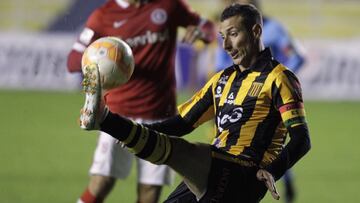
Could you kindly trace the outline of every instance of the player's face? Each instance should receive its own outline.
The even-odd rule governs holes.
[[[232,59],[234,64],[243,66],[244,68],[248,68],[251,64],[256,56],[257,52],[256,49],[256,40],[254,39],[252,31],[247,29],[242,22],[243,18],[240,16],[234,16],[227,19],[220,23],[220,33],[223,39],[223,47],[228,54],[229,54]]]

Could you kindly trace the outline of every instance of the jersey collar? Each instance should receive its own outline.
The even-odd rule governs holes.
[[[130,4],[127,2],[123,0],[115,0],[118,5],[123,8],[128,8]]]
[[[264,50],[260,52],[258,57],[256,61],[252,67],[250,67],[250,70],[253,71],[262,72],[269,64],[272,61],[273,57],[270,48],[265,48]]]
[[[127,1],[121,0],[115,0],[115,1],[120,7],[125,8],[125,9],[129,7],[130,5]],[[148,0],[141,0],[140,3],[143,4],[147,3],[150,1]]]

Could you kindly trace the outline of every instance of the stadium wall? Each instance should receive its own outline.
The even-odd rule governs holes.
[[[81,74],[69,74],[66,69],[66,58],[75,39],[73,35],[63,34],[45,34],[15,33],[8,33],[4,34],[0,34],[0,88],[3,89],[48,90],[74,90],[80,88]]]
[[[76,90],[80,88],[81,74],[69,74],[66,69],[66,57],[75,39],[73,34],[39,34],[1,33],[0,38],[0,89],[50,90],[66,91],[71,90]],[[303,92],[305,99],[357,100],[360,99],[360,53],[358,49],[360,46],[360,38],[347,40],[325,40],[319,39],[305,40],[302,42],[307,58],[307,62],[298,74],[303,87]],[[197,64],[197,66],[202,63],[198,61],[194,62],[179,62],[180,56],[177,60],[177,70],[180,87],[187,87],[190,78],[203,78],[208,76],[193,77],[188,74],[194,74],[194,71],[189,71],[190,67],[183,66],[180,64]],[[203,70],[200,74],[206,74]],[[206,64],[210,64],[207,60]]]
[[[360,45],[360,38],[354,39],[340,40],[322,40],[324,39],[308,40],[304,41],[305,53],[307,58],[307,62],[300,72],[299,77],[301,81],[305,98],[316,99],[326,99],[349,100],[353,100],[360,99],[360,53],[359,49]]]

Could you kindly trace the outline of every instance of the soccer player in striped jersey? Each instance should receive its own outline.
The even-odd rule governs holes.
[[[165,202],[169,203],[182,202],[242,202],[251,203],[261,201],[268,189],[276,200],[280,198],[275,186],[275,180],[279,179],[283,174],[303,157],[310,150],[310,138],[307,125],[300,84],[295,75],[284,66],[273,58],[269,49],[264,47],[261,39],[262,29],[262,18],[260,13],[254,6],[246,4],[232,4],[223,11],[221,16],[220,31],[223,41],[223,47],[232,58],[233,64],[224,70],[217,73],[189,100],[178,107],[178,115],[160,122],[147,125],[143,125],[107,110],[101,110],[98,96],[101,92],[101,86],[97,66],[90,68],[84,76],[92,82],[84,86],[87,98],[83,110],[90,113],[81,117],[88,125],[87,130],[100,129],[121,141],[137,156],[156,164],[167,164],[183,177],[184,182],[169,197]],[[211,144],[197,143],[191,143],[179,137],[187,134],[208,120],[214,120],[216,128],[216,135]],[[289,134],[290,140],[285,144],[285,140]]]
[[[292,72],[297,73],[301,68],[305,60],[305,58],[301,50],[301,49],[291,36],[285,27],[275,19],[271,17],[267,16],[263,16],[263,30],[262,39],[265,46],[270,48],[271,51],[274,58],[291,70]],[[221,46],[222,42],[222,38],[218,38],[219,44],[216,50],[215,62],[215,66],[217,70],[221,70],[233,64],[233,62],[231,58]],[[291,169],[284,174],[283,179],[284,183],[285,195],[284,202],[289,203],[294,202],[295,198],[295,186]],[[261,8],[260,0],[222,0],[227,6],[231,3],[248,3],[252,4],[259,9]]]

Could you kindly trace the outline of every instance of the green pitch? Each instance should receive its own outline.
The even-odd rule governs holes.
[[[55,203],[74,202],[82,192],[88,181],[87,172],[91,162],[97,136],[96,132],[85,132],[78,129],[77,120],[83,100],[82,95],[74,93],[27,92],[19,91],[0,91],[0,202],[9,203],[40,203],[51,202]],[[360,195],[358,191],[360,184],[360,135],[360,102],[306,102],[307,116],[310,127],[313,147],[309,154],[294,169],[298,194],[298,203],[311,202],[323,203],[354,202],[360,202]],[[107,202],[128,203],[135,202],[135,187],[136,177],[134,169],[131,176],[127,181],[119,181]],[[206,141],[210,132],[209,124],[191,134],[188,139]],[[176,184],[171,187],[165,187],[163,198],[176,186]],[[267,195],[263,202],[276,202]],[[276,184],[281,188],[281,181]],[[180,180],[177,176],[176,183]]]

